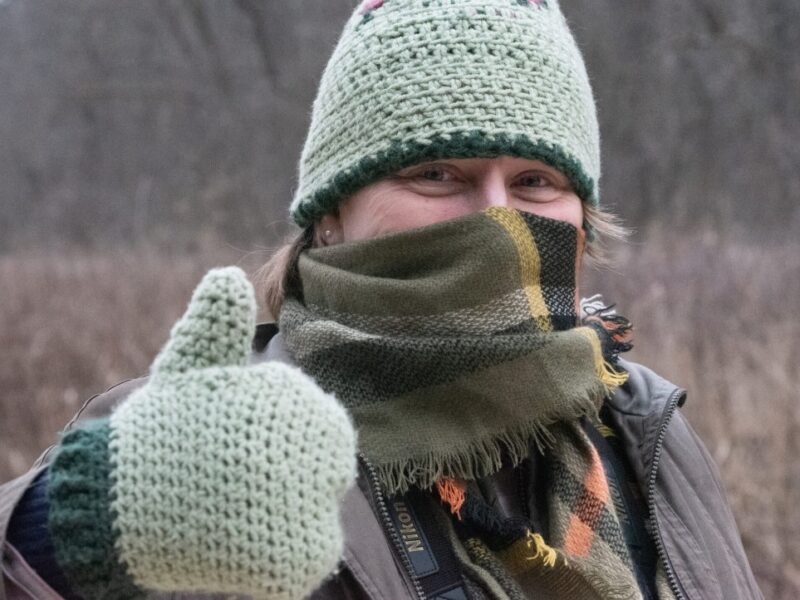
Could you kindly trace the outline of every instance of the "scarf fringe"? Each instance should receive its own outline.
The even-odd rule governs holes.
[[[535,550],[532,555],[525,558],[530,561],[540,560],[543,565],[551,568],[556,566],[556,562],[558,557],[558,551],[547,544],[541,534],[528,531],[526,537],[526,545],[528,549]],[[564,565],[568,565],[566,558],[564,558]]]
[[[413,486],[423,489],[431,489],[443,478],[474,480],[493,474],[502,468],[504,456],[508,457],[514,467],[528,457],[532,443],[541,454],[555,445],[556,437],[550,428],[563,420],[563,415],[553,415],[544,422],[540,420],[521,425],[508,431],[473,442],[469,446],[444,453],[431,453],[422,457],[412,457],[384,463],[372,464],[382,488],[388,496],[405,493]],[[573,402],[580,405],[579,415],[570,414],[569,419],[586,417],[598,421],[598,403],[592,399],[606,392],[602,387]]]
[[[451,477],[443,477],[436,481],[437,492],[441,500],[449,506],[452,515],[453,513],[461,521],[461,511],[466,499],[466,485],[464,480],[449,478]]]
[[[583,334],[590,343],[592,350],[596,374],[606,388],[606,393],[610,393],[614,388],[623,385],[628,379],[628,373],[617,371],[604,357],[600,340],[596,331],[590,327],[581,327],[574,330]]]

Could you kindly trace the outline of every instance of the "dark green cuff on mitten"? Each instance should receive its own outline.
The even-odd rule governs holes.
[[[110,431],[109,418],[93,420],[81,427],[67,432],[62,439],[51,467],[48,493],[50,505],[49,526],[56,553],[56,558],[73,588],[86,599],[130,599],[143,598],[145,594],[133,581],[115,548],[114,517],[111,506],[112,490],[109,444]]]

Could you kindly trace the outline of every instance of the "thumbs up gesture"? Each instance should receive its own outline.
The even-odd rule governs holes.
[[[241,269],[231,267],[210,271],[196,289],[184,317],[173,327],[169,340],[152,365],[148,384],[134,392],[110,417],[65,435],[50,471],[50,525],[59,562],[86,598],[131,598],[147,590],[239,593],[267,599],[290,599],[306,597],[336,566],[343,545],[338,516],[339,503],[355,475],[355,433],[344,409],[298,369],[274,362],[247,366],[255,315],[254,291]],[[81,517],[94,515],[92,524],[82,524]]]

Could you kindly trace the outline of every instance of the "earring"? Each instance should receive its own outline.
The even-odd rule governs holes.
[[[330,238],[332,234],[332,232],[330,229],[326,229],[324,232],[324,237],[326,238]]]

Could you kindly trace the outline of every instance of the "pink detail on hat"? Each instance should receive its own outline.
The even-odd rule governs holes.
[[[366,14],[384,5],[384,0],[364,0],[361,5],[359,12],[362,14]]]

